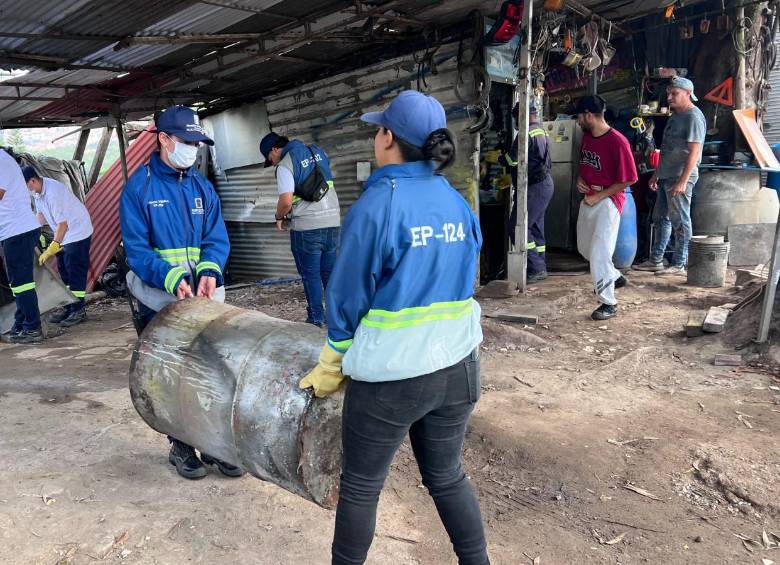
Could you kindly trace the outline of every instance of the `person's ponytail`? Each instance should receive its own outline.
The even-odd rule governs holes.
[[[433,160],[436,164],[436,172],[442,171],[453,164],[456,158],[456,147],[452,132],[446,128],[442,128],[432,132],[429,136],[422,150],[425,160]]]

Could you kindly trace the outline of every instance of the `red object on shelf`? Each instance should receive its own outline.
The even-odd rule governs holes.
[[[654,150],[649,156],[649,162],[650,164],[653,169],[657,169],[658,166],[660,161],[660,150]]]

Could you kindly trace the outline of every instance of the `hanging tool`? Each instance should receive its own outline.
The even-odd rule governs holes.
[[[699,32],[704,35],[709,33],[709,31],[711,23],[709,19],[705,16],[705,18],[699,22]]]
[[[646,132],[647,128],[644,121],[642,117],[635,117],[630,120],[630,127],[639,131],[640,134]]]
[[[717,103],[715,105],[715,111],[713,119],[712,125],[706,132],[707,135],[714,136],[719,133],[719,128],[717,127],[717,123],[720,107],[721,109],[721,104]]]

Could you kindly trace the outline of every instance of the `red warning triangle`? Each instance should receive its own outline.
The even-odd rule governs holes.
[[[704,99],[712,102],[726,106],[734,106],[733,97],[733,77],[729,77],[710,91],[704,97]]]

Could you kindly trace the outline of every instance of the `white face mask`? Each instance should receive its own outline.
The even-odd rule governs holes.
[[[177,168],[182,169],[186,169],[192,166],[195,162],[197,156],[198,148],[197,146],[189,145],[174,140],[175,145],[173,151],[168,154],[171,163]]]

